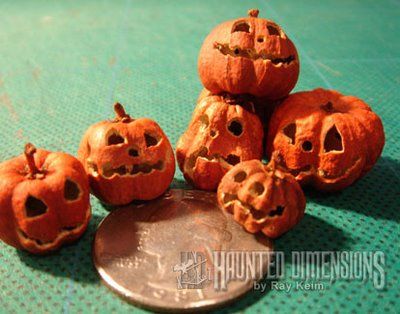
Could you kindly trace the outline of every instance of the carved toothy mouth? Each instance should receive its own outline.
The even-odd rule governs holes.
[[[201,159],[212,162],[216,162],[224,164],[228,169],[231,166],[235,165],[240,162],[240,157],[237,157],[239,156],[233,154],[229,154],[226,158],[218,154],[212,154],[214,155],[198,156],[197,159]]]
[[[362,160],[361,158],[357,158],[354,162],[349,168],[342,170],[339,174],[335,175],[330,175],[322,169],[316,169],[314,166],[310,165],[305,166],[298,169],[288,168],[284,160],[282,159],[278,166],[282,167],[286,171],[293,175],[297,180],[301,180],[306,176],[314,176],[322,178],[328,180],[336,180],[341,178],[352,171],[357,168]]]
[[[56,247],[62,240],[68,236],[80,234],[87,225],[91,215],[91,208],[89,204],[86,213],[85,222],[77,225],[76,226],[62,227],[57,237],[52,241],[44,241],[28,236],[22,229],[18,228],[16,229],[19,237],[24,241],[29,243],[29,244],[41,249],[46,249],[50,247]]]
[[[225,44],[215,43],[214,48],[219,50],[223,55],[228,55],[234,57],[240,57],[250,59],[254,61],[260,59],[266,61],[268,61],[277,66],[283,65],[288,67],[292,63],[296,62],[296,58],[292,55],[284,58],[283,57],[273,56],[264,50],[258,52],[253,48],[247,49],[243,49],[239,47],[230,47],[229,44]]]
[[[101,172],[101,177],[108,179],[112,178],[116,176],[125,177],[130,177],[135,176],[139,174],[149,174],[156,170],[161,171],[164,169],[164,163],[161,159],[158,162],[153,164],[149,163],[145,163],[132,165],[122,165],[115,168],[111,168],[107,165],[103,166]],[[99,174],[97,166],[92,163],[88,163],[89,169],[93,177],[97,177]]]
[[[302,167],[298,169],[293,169],[287,168],[284,166],[283,166],[285,170],[289,172],[289,173],[295,177],[296,177],[302,173],[303,174],[311,174],[311,169],[314,169],[309,165]]]
[[[284,210],[284,206],[278,206],[275,208],[268,210],[259,210],[248,204],[243,203],[242,201],[238,199],[237,195],[235,194],[223,193],[223,199],[224,207],[228,212],[233,213],[234,209],[234,205],[237,204],[243,209],[243,213],[247,216],[251,215],[254,220],[259,224],[263,224],[268,220],[273,218],[277,216],[282,216]]]
[[[241,161],[240,157],[234,154],[230,154],[225,157],[219,154],[210,154],[208,153],[208,149],[206,147],[202,147],[199,151],[191,155],[190,156],[187,160],[185,164],[185,168],[187,169],[187,172],[192,173],[196,165],[197,160],[200,159],[205,160],[203,161],[218,163],[224,168],[228,169]]]

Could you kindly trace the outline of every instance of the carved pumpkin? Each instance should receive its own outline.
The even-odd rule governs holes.
[[[64,244],[78,239],[86,229],[91,215],[89,199],[89,185],[87,177],[81,164],[77,159],[70,155],[58,152],[51,152],[40,149],[36,150],[32,144],[26,144],[25,154],[4,162],[0,164],[0,238],[8,244],[20,249],[24,249],[32,253],[41,254],[56,250]]]
[[[275,161],[271,161],[268,165],[264,165],[260,160],[250,160],[238,164],[228,171],[221,181],[217,191],[219,206],[223,209],[232,214],[235,220],[242,225],[249,232],[253,233],[261,231],[268,236],[272,238],[278,237],[292,228],[299,222],[304,215],[305,207],[305,198],[300,186],[294,178],[288,173],[277,168]]]
[[[191,121],[188,128],[178,141],[176,151],[178,163],[187,181],[197,188],[205,190],[216,190],[222,177],[232,166],[241,161],[262,158],[263,134],[263,126],[255,113],[253,104],[242,99],[235,98],[228,94],[220,95],[212,95],[204,90],[200,96]]]
[[[228,103],[233,101],[239,104],[244,103],[248,103],[252,112],[254,111],[259,118],[260,122],[262,123],[265,137],[268,132],[269,121],[275,108],[283,101],[281,100],[271,100],[264,97],[258,97],[248,94],[235,95],[226,93],[219,94],[228,99]],[[198,98],[197,102],[204,98],[208,96],[215,95],[204,88],[201,92]]]
[[[319,190],[338,190],[347,187],[373,167],[382,152],[385,140],[383,126],[380,119],[365,102],[354,96],[345,96],[336,91],[317,89],[312,91],[295,93],[289,96],[275,111],[271,119],[267,145],[268,155],[277,150],[282,157],[281,165],[293,174],[297,180],[304,184],[310,183]]]
[[[105,203],[116,205],[128,204],[134,200],[150,200],[156,198],[165,192],[173,179],[175,170],[175,161],[173,150],[167,137],[156,122],[146,118],[134,119],[127,115],[121,104],[117,103],[113,106],[117,116],[113,121],[102,121],[91,126],[85,134],[81,142],[78,155],[84,166],[89,177],[90,184],[93,194]]]
[[[258,18],[258,10],[253,9],[248,11],[249,17],[225,22],[219,25],[208,35],[203,44],[198,59],[198,69],[201,80],[205,88],[216,94],[223,92],[227,92],[235,94],[249,94],[266,97],[270,99],[278,99],[287,95],[294,87],[297,81],[299,73],[299,63],[297,51],[294,45],[278,24],[266,19]]]

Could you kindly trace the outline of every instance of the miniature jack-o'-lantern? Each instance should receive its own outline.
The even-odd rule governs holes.
[[[249,232],[254,233],[260,231],[272,238],[278,237],[292,228],[299,222],[304,215],[305,207],[305,198],[300,186],[292,175],[278,168],[274,159],[268,165],[264,165],[261,161],[257,160],[246,161],[238,164],[228,171],[221,181],[217,191],[219,205],[224,210],[232,214],[235,220],[242,225]]]
[[[235,102],[239,104],[244,104],[248,103],[252,112],[254,111],[258,117],[263,126],[264,136],[266,136],[268,129],[269,121],[275,108],[282,102],[282,99],[278,100],[271,100],[267,98],[263,97],[258,97],[248,94],[235,95],[227,93],[220,93],[230,103]],[[198,98],[197,102],[208,96],[216,95],[207,90],[208,89],[203,88]]]
[[[225,22],[219,25],[208,35],[203,44],[198,59],[198,69],[201,80],[205,88],[216,94],[223,92],[238,94],[249,94],[266,97],[270,99],[279,99],[289,94],[296,84],[299,73],[299,63],[297,51],[294,45],[278,24],[266,19],[258,18],[259,10],[253,9],[249,11],[249,17]]]
[[[173,179],[175,170],[175,161],[173,150],[167,137],[156,122],[147,118],[134,119],[127,115],[121,104],[117,103],[113,106],[117,116],[114,120],[100,122],[90,127],[85,134],[81,142],[78,154],[79,158],[83,164],[89,177],[90,185],[93,194],[105,203],[116,205],[128,204],[134,200],[151,200],[164,193]]]
[[[79,238],[86,229],[91,215],[89,199],[89,185],[87,177],[82,165],[77,159],[70,155],[58,152],[51,152],[35,148],[32,144],[27,144],[25,148],[25,154],[4,162],[0,164],[0,238],[8,244],[20,249],[24,249],[35,254],[42,254],[59,249],[63,244],[71,242]]]
[[[178,163],[187,181],[197,188],[205,190],[216,190],[222,177],[233,165],[245,160],[262,158],[263,134],[263,126],[255,113],[253,104],[228,94],[218,95],[211,95],[206,91],[202,91],[188,128],[178,141],[176,151]]]
[[[304,184],[308,183],[321,190],[337,190],[342,189],[350,185],[372,168],[381,154],[385,140],[383,126],[380,119],[365,102],[354,96],[345,96],[336,91],[317,89],[312,91],[295,93],[289,96],[275,111],[271,119],[267,145],[268,155],[277,150],[282,157],[281,165],[294,175],[298,181]]]

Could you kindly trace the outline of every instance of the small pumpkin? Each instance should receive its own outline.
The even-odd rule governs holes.
[[[188,128],[178,141],[176,149],[177,158],[179,166],[184,175],[185,179],[195,187],[204,190],[216,190],[223,175],[234,165],[242,161],[262,157],[263,147],[263,126],[254,111],[254,107],[252,103],[228,94],[218,95],[213,95],[206,91],[202,91]]]
[[[247,108],[249,108],[251,112],[255,112],[263,126],[264,134],[264,138],[268,131],[269,121],[271,117],[274,110],[278,104],[282,102],[282,99],[278,100],[271,100],[267,98],[263,97],[258,97],[248,94],[235,95],[227,93],[220,93],[219,95],[224,97],[228,103],[247,104]],[[207,90],[208,89],[203,88],[198,98],[197,102],[206,97],[214,94]]]
[[[37,254],[42,254],[59,249],[63,244],[71,242],[79,238],[86,230],[91,214],[89,199],[89,183],[82,165],[77,159],[70,155],[59,152],[52,152],[36,148],[31,144],[27,144],[24,154],[0,164],[0,236],[1,240],[12,246]]]
[[[89,177],[90,185],[93,194],[105,203],[116,205],[124,205],[136,200],[150,200],[156,198],[165,192],[173,179],[175,170],[175,160],[172,147],[166,135],[155,121],[147,118],[132,119],[125,111],[121,104],[117,103],[113,106],[117,117],[110,121],[102,121],[91,126],[86,132],[79,147],[78,156],[84,166]]]
[[[263,96],[272,99],[279,99],[289,94],[296,84],[299,73],[299,61],[297,51],[295,46],[278,24],[266,19],[258,18],[259,10],[253,9],[248,12],[248,17],[225,22],[215,27],[205,40],[201,48],[198,60],[198,69],[200,78],[205,88],[216,94],[223,92],[235,94],[251,94],[259,97]]]
[[[274,112],[270,124],[268,138],[267,149],[269,156],[274,151],[278,151],[282,157],[281,165],[295,176],[297,180],[303,184],[310,184],[320,190],[340,190],[350,185],[371,169],[381,154],[385,141],[384,130],[381,120],[363,100],[353,96],[345,96],[336,91],[318,88],[312,91],[301,92],[290,95]]]
[[[305,198],[300,186],[293,176],[277,167],[274,159],[267,166],[258,160],[250,160],[238,164],[228,171],[222,179],[217,191],[219,206],[229,213],[233,214],[233,218],[249,232],[254,233],[261,231],[269,237],[276,238],[293,228],[304,216],[305,206]]]

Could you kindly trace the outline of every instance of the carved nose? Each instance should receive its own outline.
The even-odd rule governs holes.
[[[313,151],[312,150],[313,146],[312,144],[313,143],[309,141],[307,140],[303,142],[302,145],[302,149],[307,152]]]
[[[258,36],[257,38],[257,42],[260,43],[262,43],[266,41],[266,37],[264,36]]]

